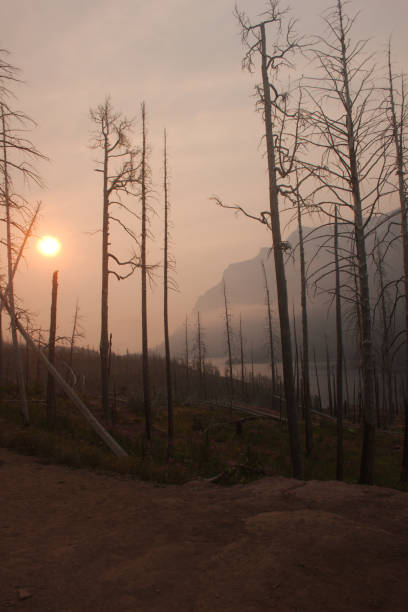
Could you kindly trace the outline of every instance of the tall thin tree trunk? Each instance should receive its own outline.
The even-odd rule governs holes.
[[[375,444],[375,416],[371,320],[371,312],[364,224],[363,217],[355,134],[355,127],[353,115],[353,102],[350,90],[348,58],[342,6],[341,0],[337,0],[341,44],[342,76],[344,91],[344,104],[346,112],[346,125],[348,144],[348,154],[350,169],[350,184],[353,203],[354,223],[354,232],[356,245],[360,303],[361,319],[362,353],[363,393],[364,401],[364,423],[363,446],[359,480],[361,484],[374,484]]]
[[[28,389],[30,384],[30,349],[28,344],[26,342],[25,351],[25,375],[26,389]],[[27,333],[29,333],[29,326],[28,321],[27,319],[26,328]]]
[[[305,422],[305,441],[306,453],[309,457],[313,451],[313,430],[311,410],[310,385],[309,348],[308,322],[307,303],[307,292],[306,269],[301,212],[299,194],[297,200],[297,213],[299,237],[300,260],[301,282],[301,301],[302,323],[302,341],[303,346],[302,355],[302,384],[303,406]]]
[[[0,399],[3,392],[3,386],[5,382],[4,371],[4,352],[3,331],[3,320],[2,322],[3,305],[0,300]]]
[[[164,325],[165,347],[166,377],[168,417],[168,439],[167,456],[169,460],[173,457],[174,438],[174,426],[173,407],[172,384],[172,377],[169,336],[168,307],[169,273],[169,212],[168,189],[167,162],[167,148],[166,131],[164,131],[164,178],[163,182],[164,192],[164,267]]]
[[[243,400],[245,400],[245,375],[244,354],[243,342],[242,323],[242,317],[240,314],[240,328],[239,326],[240,334],[240,351],[241,373],[241,395]]]
[[[326,374],[327,378],[328,396],[328,411],[330,415],[333,415],[333,399],[332,395],[331,374],[331,367],[329,350],[328,345],[327,336],[325,336],[326,352]]]
[[[103,214],[102,237],[102,278],[101,301],[101,324],[100,347],[100,365],[102,404],[102,412],[106,421],[110,421],[109,390],[109,343],[108,320],[108,302],[109,280],[109,268],[108,270],[109,258],[108,252],[109,246],[109,204],[108,183],[109,163],[108,150],[109,146],[108,133],[104,132],[104,139],[103,181]]]
[[[7,134],[5,116],[5,110],[3,105],[1,105],[3,145],[3,187],[4,191],[3,195],[6,211],[6,227],[7,259],[8,281],[8,301],[10,308],[9,312],[11,323],[11,329],[17,373],[22,415],[24,425],[29,425],[29,413],[26,393],[22,358],[18,342],[14,294],[14,283],[13,278],[14,274],[13,265],[13,248],[11,230],[12,221],[11,216],[11,210],[12,204],[10,194],[10,180],[8,172],[8,161],[6,141]]]
[[[294,376],[296,383],[295,392],[296,404],[297,410],[300,402],[300,378],[299,355],[299,349],[297,335],[297,331],[296,320],[295,316],[294,307],[293,308],[293,334],[294,338],[295,358],[295,376]]]
[[[269,344],[269,351],[271,372],[272,382],[272,395],[276,394],[276,368],[274,347],[273,336],[273,332],[272,311],[271,307],[269,286],[268,285],[266,272],[265,265],[263,261],[261,261],[265,285],[265,293],[267,305],[268,330]]]
[[[145,416],[145,429],[146,439],[148,447],[147,451],[150,453],[150,449],[152,433],[152,422],[150,392],[149,368],[148,357],[148,336],[147,313],[147,256],[146,252],[147,234],[147,158],[146,128],[145,103],[142,103],[142,147],[141,170],[141,193],[142,215],[141,246],[141,262],[142,294],[142,357],[143,379],[144,406]]]
[[[73,354],[75,342],[77,331],[78,320],[79,308],[78,302],[77,300],[74,315],[74,319],[71,337],[70,339],[70,343],[69,364],[72,369],[73,363]]]
[[[233,380],[232,357],[232,343],[231,332],[230,315],[227,298],[225,279],[223,281],[224,309],[225,323],[227,346],[228,355],[229,373],[229,386],[230,400],[232,404],[234,391],[233,384]]]
[[[283,373],[288,424],[293,477],[303,479],[304,473],[298,427],[298,421],[294,388],[291,338],[287,289],[282,247],[279,208],[277,178],[276,173],[274,136],[272,118],[271,89],[268,76],[268,66],[266,42],[265,23],[260,23],[261,39],[262,73],[264,115],[267,151],[269,187],[269,196],[276,279],[281,338]]]
[[[203,356],[202,337],[202,333],[200,319],[200,313],[198,310],[197,315],[197,340],[198,362],[199,386],[200,396],[203,392],[203,372],[202,368]]]
[[[254,400],[255,394],[255,385],[254,366],[254,362],[253,347],[251,347],[251,387],[252,401]]]
[[[323,409],[321,392],[318,372],[316,356],[316,352],[314,348],[313,353],[314,357],[315,373],[317,390],[318,394],[319,406],[320,411],[324,410]]]
[[[186,314],[185,323],[185,354],[186,376],[186,383],[187,391],[189,391],[189,348],[188,327],[188,318]]]
[[[343,358],[344,374],[345,382],[346,394],[345,411],[345,415],[349,417],[350,405],[351,405],[350,398],[349,386],[348,373],[346,356],[343,348]]]
[[[397,117],[393,84],[393,77],[391,61],[391,49],[389,46],[388,55],[389,89],[392,131],[396,155],[396,172],[398,176],[398,182],[401,217],[401,232],[403,265],[404,279],[405,333],[405,397],[408,398],[408,238],[407,215],[407,195],[405,177],[404,151],[406,155],[406,143],[404,140],[404,122],[403,118],[406,111],[406,104],[404,88],[402,83],[402,92],[401,117],[399,121]],[[405,430],[401,471],[401,482],[408,482],[408,404],[406,400],[404,403],[405,413]]]
[[[48,362],[55,368],[55,351],[56,329],[57,305],[58,279],[58,271],[54,271],[52,278],[52,292],[51,301],[50,324],[48,347]],[[47,380],[46,407],[47,419],[47,425],[49,429],[54,429],[56,420],[56,393],[54,376],[48,371]]]
[[[336,403],[337,425],[337,453],[336,476],[337,480],[343,480],[343,387],[343,348],[342,325],[342,319],[341,296],[340,291],[341,285],[339,259],[338,228],[338,212],[336,205],[335,212],[334,235],[335,278],[336,321]]]

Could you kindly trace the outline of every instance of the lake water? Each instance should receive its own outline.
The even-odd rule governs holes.
[[[318,362],[315,367],[314,362],[310,362],[310,386],[312,395],[318,395],[318,384],[319,384],[322,403],[324,407],[328,405],[329,401],[329,394],[327,378],[327,366],[326,362]],[[347,370],[349,401],[353,403],[354,388],[357,399],[359,384],[359,371],[356,367]],[[271,378],[271,373],[270,364],[266,363],[253,363],[254,376],[262,375]],[[211,358],[207,361],[219,369],[221,375],[228,375],[228,366],[225,361],[225,358]],[[401,382],[403,379],[404,373],[402,369],[398,369],[395,371],[397,379],[397,391],[401,396]],[[233,364],[233,374],[235,378],[241,379],[241,364]],[[252,371],[252,363],[245,363],[245,378],[249,381]],[[330,366],[331,376],[331,385],[333,390],[333,381],[335,377],[335,362],[333,361]],[[277,375],[282,376],[282,366],[281,362],[277,362]],[[344,382],[344,399],[346,399],[346,385],[345,376],[343,372]],[[381,380],[379,383],[380,387],[379,391],[380,397],[382,396],[381,385]]]

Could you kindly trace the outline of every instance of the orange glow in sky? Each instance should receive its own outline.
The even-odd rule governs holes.
[[[61,248],[61,244],[57,238],[50,236],[44,236],[38,240],[37,244],[37,248],[40,253],[45,256],[52,257],[58,254]]]

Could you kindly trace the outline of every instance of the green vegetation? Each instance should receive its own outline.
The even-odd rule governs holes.
[[[159,483],[176,484],[199,478],[210,479],[222,485],[245,483],[266,476],[291,476],[290,456],[288,450],[289,443],[286,424],[270,419],[251,417],[226,409],[201,407],[195,404],[175,407],[175,436],[174,459],[167,463],[167,413],[165,405],[155,408],[152,455],[144,456],[144,419],[140,409],[124,407],[110,431],[128,453],[128,457],[117,458],[113,456],[66,400],[59,398],[55,430],[46,430],[45,404],[37,397],[30,400],[32,423],[29,427],[22,427],[16,401],[4,398],[0,405],[0,444],[5,447],[38,457],[44,462],[65,464],[74,468],[87,468],[122,474]],[[305,458],[305,479],[334,480],[336,475],[336,430],[334,422],[316,422],[315,450],[312,457]],[[402,440],[399,433],[378,431],[376,455],[376,485],[408,490],[398,482]],[[346,482],[358,482],[361,441],[361,433],[358,427],[350,427],[345,429],[345,451],[344,478]]]

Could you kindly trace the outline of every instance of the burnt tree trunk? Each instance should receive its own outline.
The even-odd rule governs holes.
[[[167,163],[167,151],[166,130],[164,133],[164,179],[163,183],[164,189],[164,278],[164,325],[165,347],[166,380],[167,394],[168,420],[168,437],[167,458],[171,459],[173,455],[174,439],[174,425],[173,406],[171,361],[170,350],[168,315],[169,268],[169,211],[168,188]]]
[[[301,283],[301,301],[302,323],[302,342],[303,346],[302,355],[302,386],[303,406],[305,422],[305,439],[306,453],[309,457],[313,451],[313,430],[311,410],[310,383],[309,350],[308,318],[307,307],[307,292],[306,269],[301,212],[299,197],[297,199],[297,213],[299,237],[300,261]]]
[[[336,205],[335,212],[334,235],[335,280],[336,323],[336,403],[337,425],[337,452],[336,475],[337,480],[343,481],[343,388],[343,349],[342,324],[342,314],[340,289],[341,285],[340,278],[339,253],[338,236],[338,214]]]
[[[271,372],[272,382],[272,394],[275,394],[277,389],[276,380],[276,368],[274,348],[273,335],[273,329],[272,312],[271,307],[269,286],[268,285],[266,271],[264,262],[262,260],[261,265],[262,267],[265,285],[265,293],[267,309],[268,330],[269,350]]]
[[[405,171],[406,165],[406,159],[404,159],[404,153],[406,156],[406,142],[404,138],[404,115],[407,111],[407,107],[404,90],[402,91],[401,110],[401,117],[397,119],[393,82],[393,77],[391,61],[391,50],[389,47],[388,58],[389,87],[391,119],[391,123],[394,145],[395,147],[396,171],[398,178],[398,187],[401,216],[401,230],[404,283],[405,347],[405,402],[404,400],[405,429],[402,464],[400,477],[402,482],[408,482],[408,405],[407,401],[408,395],[408,239],[407,216],[407,198],[406,175]]]
[[[48,347],[48,362],[55,368],[55,351],[56,329],[57,307],[58,277],[58,271],[54,271],[52,278],[51,311],[50,312],[50,325]],[[47,427],[50,429],[54,429],[56,420],[56,390],[54,377],[49,370],[47,377],[46,404]]]
[[[142,298],[142,359],[143,381],[144,404],[145,418],[145,434],[149,453],[151,444],[152,430],[152,421],[150,391],[149,365],[148,358],[148,335],[147,312],[147,254],[146,250],[147,238],[147,158],[146,128],[145,103],[142,103],[142,146],[141,169],[141,193],[142,215],[141,244],[141,276]]]
[[[269,189],[269,198],[276,279],[281,341],[283,374],[292,466],[292,473],[295,478],[303,479],[304,473],[298,427],[298,421],[294,389],[293,366],[290,325],[286,279],[283,256],[280,222],[278,192],[276,171],[274,136],[272,118],[271,90],[268,75],[268,67],[266,41],[265,24],[260,23],[261,43],[262,73],[264,116],[267,150]]]
[[[17,327],[14,294],[14,285],[13,252],[12,235],[11,231],[12,223],[11,213],[12,203],[10,195],[10,180],[8,171],[7,138],[7,130],[5,116],[5,108],[1,104],[3,149],[3,195],[6,212],[6,237],[7,259],[8,295],[9,310],[13,348],[14,352],[21,406],[20,407],[24,425],[29,425],[30,420],[26,392],[23,365],[17,334]]]

